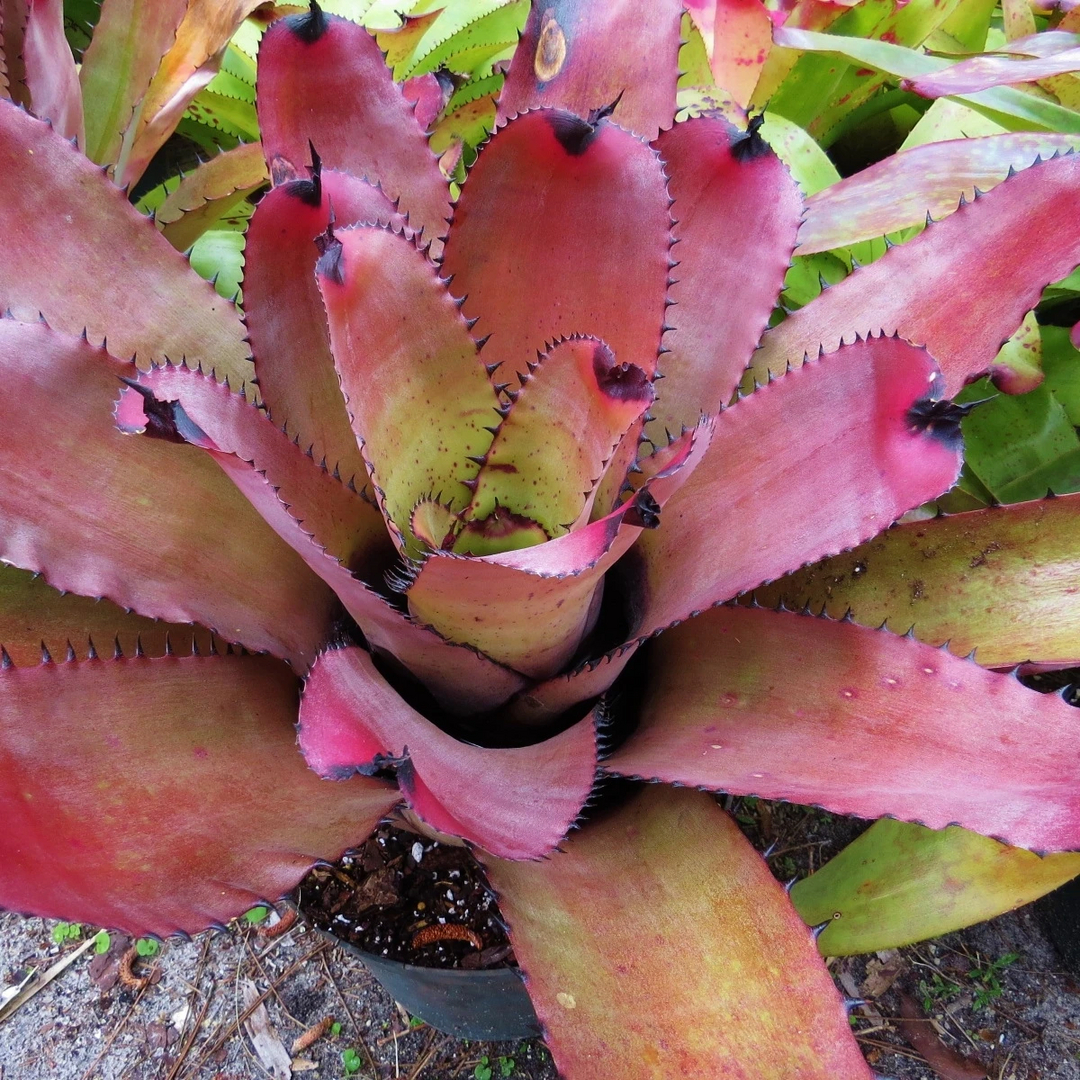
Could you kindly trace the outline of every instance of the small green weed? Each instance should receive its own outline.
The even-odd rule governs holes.
[[[151,938],[141,938],[136,941],[135,946],[137,955],[141,957],[152,957],[157,955],[160,950],[160,946],[159,942]]]
[[[94,941],[94,950],[96,954],[101,955],[108,951],[111,944],[111,937],[108,931],[104,930],[100,930],[95,936]]]
[[[512,1076],[516,1067],[516,1063],[514,1059],[506,1056],[500,1056],[497,1062],[500,1072],[501,1078],[508,1078]]]
[[[360,1071],[362,1063],[360,1056],[356,1050],[351,1048],[342,1051],[342,1061],[344,1076],[349,1077],[353,1076]]]
[[[267,908],[261,904],[250,909],[244,913],[243,918],[247,924],[254,926],[263,922],[268,916],[269,912]]]
[[[409,1023],[409,1029],[411,1030],[419,1028],[425,1025],[425,1021],[421,1018],[417,1016],[410,1016]]]
[[[60,922],[53,928],[51,936],[54,943],[60,945],[80,939],[82,935],[82,928],[78,924],[65,922]]]
[[[342,1026],[340,1022],[336,1021],[332,1023],[330,1030],[330,1034],[335,1037],[340,1035],[342,1030]]]
[[[924,1010],[928,1013],[952,1000],[961,993],[962,987],[960,983],[945,977],[939,972],[935,971],[930,980],[920,979],[918,983],[918,992]]]
[[[977,984],[973,1001],[973,1008],[979,1010],[984,1009],[994,1000],[1002,995],[1003,991],[999,976],[1007,968],[1020,958],[1018,953],[1010,952],[1003,955],[991,963],[977,966],[970,975],[973,982]]]

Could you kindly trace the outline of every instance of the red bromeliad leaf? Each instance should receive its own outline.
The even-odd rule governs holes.
[[[642,611],[634,636],[644,637],[690,614],[876,535],[908,510],[940,495],[954,483],[961,464],[960,415],[949,403],[936,401],[941,374],[927,353],[896,338],[869,338],[809,363],[743,399],[719,415],[708,454],[666,509],[661,528],[643,535],[635,551],[641,556],[638,608]],[[711,525],[701,527],[703,513]]]
[[[1052,851],[1080,847],[1080,767],[1075,750],[1080,733],[1080,713],[1058,697],[1037,694],[1011,678],[916,641],[846,623],[757,608],[719,607],[661,636],[649,661],[653,668],[639,729],[603,766],[610,772],[821,806],[835,812],[869,818],[888,815],[938,828],[957,824],[1020,846]]]
[[[119,158],[125,132],[163,57],[175,40],[176,31],[187,8],[187,0],[109,0],[102,8],[91,41],[84,54],[79,76],[83,93],[86,129],[85,154],[98,165],[114,164]]]
[[[182,179],[179,184],[165,199],[155,213],[155,220],[176,250],[185,251],[208,229],[235,210],[244,199],[264,185],[270,179],[259,143],[251,143],[238,146],[204,162]],[[250,264],[250,249],[246,259]]]
[[[303,666],[310,662],[327,631],[333,596],[272,533],[218,471],[196,451],[126,438],[114,429],[112,411],[120,379],[137,374],[135,368],[80,339],[61,334],[40,323],[30,324],[0,319],[0,422],[5,483],[0,492],[0,560],[44,574],[53,587],[92,597],[102,596],[145,615],[175,622],[197,622],[255,650],[267,650]]]
[[[411,227],[437,246],[450,213],[449,189],[412,109],[392,79],[376,40],[361,26],[336,16],[326,15],[314,4],[311,12],[280,19],[265,34],[260,51],[258,109],[264,148],[272,170],[276,159],[283,158],[297,168],[308,160],[310,140],[328,167],[341,169],[381,186],[407,216]],[[348,107],[327,108],[327,102],[346,102]]]
[[[958,655],[978,648],[977,660],[986,667],[1010,667],[1030,661],[1066,666],[1080,662],[1080,621],[1076,607],[1076,589],[1080,566],[1080,495],[1013,505],[899,525],[859,547],[783,578],[756,593],[765,606],[781,602],[796,610],[807,604],[838,619],[848,612],[860,624],[879,627],[886,618],[896,632],[912,628],[919,639],[937,646],[947,640]]]
[[[124,145],[117,171],[117,182],[125,187],[135,184],[154,155],[172,133],[193,98],[217,73],[223,53],[230,39],[250,13],[259,6],[260,0],[187,0],[186,9],[174,36],[139,106],[138,115],[125,134]]]
[[[680,442],[671,462],[633,497],[607,517],[542,544],[481,558],[465,558],[438,552],[425,560],[407,591],[411,612],[453,640],[470,644],[511,667],[537,679],[549,678],[566,665],[597,621],[603,577],[647,528],[657,527],[664,504],[684,484],[705,453],[708,443],[705,433],[691,432]]]
[[[1080,70],[1080,38],[1073,34],[1056,32],[1051,34],[1036,34],[1010,42],[1006,48],[1011,55],[982,55],[961,61],[939,72],[901,80],[901,87],[923,96],[932,98],[949,95],[972,94],[993,87],[1031,82]]]
[[[583,116],[615,104],[613,115],[617,123],[651,141],[674,120],[682,4],[666,0],[651,6],[646,17],[634,0],[615,0],[601,5],[582,0],[557,0],[550,4],[534,3],[513,59],[499,102],[499,122],[538,106],[554,106]]]
[[[183,368],[168,367],[140,375],[138,386],[124,390],[116,415],[122,429],[184,440],[206,449],[268,523],[334,591],[361,628],[372,648],[392,655],[428,687],[443,706],[457,713],[488,710],[502,703],[524,685],[525,679],[470,649],[449,644],[431,630],[410,621],[366,583],[380,577],[392,550],[379,512],[301,450],[257,409],[213,380]]]
[[[694,426],[700,414],[713,415],[729,400],[764,331],[790,261],[802,209],[800,194],[786,169],[753,126],[749,133],[738,131],[721,119],[701,117],[677,125],[661,136],[658,146],[668,172],[677,243],[672,253],[679,261],[668,296],[675,304],[666,309],[665,353],[659,365],[666,379],[659,387],[651,432],[659,443],[666,428],[677,435],[683,425]]]
[[[296,678],[286,666],[267,657],[213,656],[58,663],[0,671],[0,866],[0,907],[119,928],[133,934],[194,932],[236,916],[263,898],[274,899],[293,888],[317,858],[334,858],[363,839],[399,797],[390,785],[366,777],[331,786],[315,777],[295,749]]]
[[[590,334],[605,341],[618,364],[631,363],[651,375],[655,368],[663,318],[670,236],[669,200],[660,160],[649,146],[604,118],[591,123],[560,111],[540,110],[511,120],[480,152],[456,205],[442,264],[468,315],[479,318],[478,332],[491,338],[483,356],[488,363],[501,363],[500,380],[527,373],[527,364],[552,341],[573,334]],[[538,213],[522,213],[524,206],[536,208]]]
[[[162,656],[170,649],[181,656],[195,649],[205,652],[210,650],[213,637],[210,631],[188,624],[165,623],[134,614],[106,600],[61,593],[47,584],[44,578],[10,566],[0,565],[0,642],[16,666],[31,666],[41,660],[43,644],[47,653],[59,661],[71,647],[80,659],[88,654],[91,640],[103,656],[111,655],[117,645],[123,654],[134,655],[141,650],[146,656]]]
[[[618,364],[605,343],[593,337],[575,337],[559,342],[541,356],[511,395],[513,403],[485,455],[466,517],[484,520],[500,506],[539,523],[550,536],[566,531],[581,515],[584,502],[596,484],[620,439],[655,399],[653,385],[644,370],[631,364]]]
[[[763,861],[710,796],[701,793],[650,788],[611,814],[593,821],[549,859],[538,863],[510,863],[483,856],[557,1069],[570,1080],[619,1075],[634,1080],[664,1077],[722,1077],[739,1080],[870,1080],[871,1074],[851,1033],[844,1007],[807,931]]]
[[[475,461],[492,444],[489,426],[498,421],[500,404],[466,323],[435,267],[408,237],[386,228],[357,226],[324,240],[317,275],[329,322],[332,351],[351,421],[389,520],[400,530],[408,526],[412,509],[420,499],[434,495],[458,510],[468,505],[477,468]]]
[[[65,36],[63,0],[29,0],[29,10],[23,45],[23,58],[32,111],[39,117],[51,120],[56,131],[67,139],[75,139],[80,147],[85,143],[82,96],[74,58]]]
[[[305,449],[313,443],[318,458],[325,456],[346,480],[352,478],[359,487],[366,483],[367,471],[350,424],[334,363],[314,269],[318,255],[315,240],[328,227],[331,204],[338,224],[347,225],[362,221],[388,222],[399,220],[394,205],[380,190],[345,173],[314,167],[312,177],[282,182],[261,200],[248,227],[245,251],[244,301],[246,321],[263,401],[278,424],[287,424],[291,433],[299,436]]]
[[[306,681],[300,712],[299,741],[307,761],[320,776],[336,779],[396,766],[398,782],[410,806],[427,824],[510,859],[536,859],[550,852],[567,834],[593,788],[597,759],[595,723],[592,714],[548,741],[522,748],[488,749],[457,740],[411,709],[378,673],[368,653],[355,646],[322,654]],[[478,781],[484,785],[484,799],[471,798],[468,793]]]
[[[1072,154],[1033,165],[1015,182],[1008,180],[868,266],[861,268],[766,334],[752,365],[755,376],[763,380],[769,371],[776,374],[799,362],[806,351],[816,355],[820,344],[828,351],[856,332],[894,331],[926,347],[942,364],[948,395],[990,368],[1001,345],[1039,300],[1043,286],[1066,276],[1080,261],[1080,157]],[[963,295],[963,304],[944,304],[942,297]]]
[[[20,318],[36,319],[39,311],[58,329],[77,335],[85,328],[95,343],[106,337],[110,351],[124,357],[135,356],[142,366],[167,355],[216,368],[219,374],[243,383],[253,375],[242,324],[234,308],[191,270],[183,258],[101,173],[99,169],[44,123],[0,101],[0,185],[5,193],[0,202],[0,235],[5,236],[5,257],[0,267],[0,307],[7,306]]]
[[[1079,146],[1080,139],[1077,135],[1020,132],[928,144],[898,153],[809,197],[805,217],[799,230],[797,254],[811,254],[875,238],[923,223],[927,214],[937,219],[952,213],[962,199],[969,200],[1003,182],[1012,171],[1028,167],[1039,155],[1047,157]]]
[[[808,925],[829,924],[817,940],[822,955],[835,956],[874,952],[932,938],[1002,914],[1035,900],[1080,873],[1080,853],[1060,853],[1044,857],[956,827],[937,831],[907,823],[882,818],[810,877],[796,883],[790,893],[796,909]]]
[[[752,99],[758,79],[772,46],[772,21],[761,0],[698,0],[687,5],[696,24],[701,31],[709,52],[711,69],[716,85],[726,90],[742,108],[746,108]]]

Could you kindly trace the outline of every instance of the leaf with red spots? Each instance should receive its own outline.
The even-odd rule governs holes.
[[[688,432],[669,466],[645,484],[636,495],[607,517],[538,545],[479,558],[468,558],[437,552],[425,559],[407,592],[411,612],[452,640],[469,644],[524,674],[540,679],[550,677],[566,665],[596,623],[605,575],[645,530],[661,523],[663,505],[685,482],[703,456],[708,445],[707,432]]]
[[[757,608],[719,607],[663,634],[650,654],[651,676],[638,730],[603,766],[611,772],[825,807],[834,812],[872,818],[888,815],[938,828],[954,823],[1019,846],[1052,851],[1080,848],[1080,766],[1075,751],[1080,732],[1080,712],[1056,696],[1038,695],[1015,680],[914,640],[848,623]]]
[[[660,159],[648,145],[606,120],[589,122],[556,110],[539,110],[508,122],[481,150],[456,205],[442,264],[468,316],[479,318],[476,333],[490,337],[484,352],[485,362],[502,364],[495,377],[501,382],[528,371],[526,365],[551,342],[572,334],[590,334],[606,342],[618,363],[631,363],[651,375],[655,369],[664,309],[670,235],[669,202]]]
[[[752,99],[757,82],[772,47],[772,23],[770,14],[760,0],[691,0],[686,5],[705,42],[713,78],[717,86],[727,91],[741,108],[746,108]]]
[[[842,1002],[807,932],[775,878],[729,818],[706,793],[648,788],[570,837],[564,850],[539,863],[513,863],[482,856],[557,1068],[565,1077],[595,1077],[599,1060],[606,1075],[752,1078],[756,1080],[871,1080],[871,1073],[852,1034]]]
[[[782,601],[794,610],[809,604],[839,619],[848,611],[859,624],[877,627],[888,618],[893,631],[904,632],[911,626],[919,639],[935,646],[949,640],[953,651],[961,655],[977,648],[977,660],[986,667],[1009,667],[1032,661],[1064,666],[1080,663],[1080,616],[1076,602],[1080,555],[1080,494],[989,509],[900,525],[854,549],[801,570],[758,591],[759,600],[767,606]]]
[[[486,373],[476,342],[435,267],[409,238],[385,228],[358,226],[327,239],[316,271],[329,322],[332,352],[351,421],[388,520],[402,533],[408,528],[412,509],[419,500],[432,495],[458,510],[468,504],[477,467],[472,459],[483,455],[491,444],[490,426],[499,421],[499,401]]]
[[[639,366],[619,362],[604,342],[592,337],[573,337],[557,343],[538,358],[517,388],[507,391],[513,400],[509,412],[498,428],[478,474],[476,487],[465,517],[482,520],[500,508],[539,522],[550,537],[566,531],[582,514],[587,496],[593,491],[621,438],[654,400],[653,382]]]
[[[429,825],[509,859],[536,859],[548,853],[565,837],[593,788],[597,760],[595,716],[589,715],[569,729],[545,741],[519,748],[486,748],[457,740],[410,708],[384,680],[364,650],[354,647],[323,653],[307,679],[301,706],[299,744],[311,767],[322,776],[334,779],[396,767],[398,782],[411,808]],[[476,782],[482,782],[485,796],[479,800],[470,794]]]
[[[308,13],[289,16],[274,23],[264,35],[259,57],[258,110],[263,144],[271,169],[280,157],[296,168],[309,160],[309,142],[315,146],[327,168],[339,169],[379,185],[407,216],[411,227],[433,243],[443,235],[450,212],[449,189],[410,105],[392,79],[376,40],[362,26],[315,9]],[[327,108],[327,102],[347,102],[347,107]]]
[[[540,106],[553,106],[586,117],[593,111],[614,106],[614,122],[653,141],[660,130],[670,126],[674,117],[682,4],[664,0],[651,5],[646,17],[635,0],[613,0],[600,4],[582,0],[555,0],[551,3],[534,3],[511,65],[499,104],[500,121]]]
[[[212,656],[57,663],[0,671],[0,907],[120,929],[136,935],[193,932],[238,916],[262,899],[274,900],[292,889],[316,860],[338,858],[345,848],[359,844],[399,797],[390,784],[357,777],[341,785],[326,784],[307,768],[295,746],[296,678],[284,664],[266,657]]]

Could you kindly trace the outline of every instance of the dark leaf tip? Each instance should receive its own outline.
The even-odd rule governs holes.
[[[287,16],[283,21],[287,29],[297,38],[307,45],[316,43],[325,33],[329,25],[328,16],[322,10],[316,0],[311,0],[309,12]]]
[[[600,129],[600,121],[593,123],[574,114],[560,110],[554,110],[545,115],[558,142],[569,155],[578,156],[583,155],[595,139]]]
[[[754,160],[770,152],[769,145],[760,134],[760,130],[764,122],[764,113],[760,113],[749,120],[746,132],[732,142],[730,151],[733,158],[738,161],[743,162]]]

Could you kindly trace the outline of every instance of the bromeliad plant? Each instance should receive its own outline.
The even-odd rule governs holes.
[[[870,1077],[832,983],[790,899],[709,793],[755,794],[940,828],[954,822],[1017,848],[957,830],[879,835],[880,881],[913,862],[964,918],[1024,899],[1026,853],[1080,848],[1080,720],[1072,707],[942,648],[847,620],[724,603],[798,568],[856,547],[953,485],[962,459],[956,391],[985,370],[1042,290],[1080,263],[1080,164],[1074,155],[1037,163],[833,288],[764,336],[804,212],[797,188],[758,132],[707,115],[673,124],[681,5],[566,3],[534,7],[500,99],[500,129],[481,151],[455,205],[429,145],[366,30],[312,8],[269,29],[259,59],[259,119],[272,186],[248,229],[243,320],[85,158],[47,125],[11,106],[0,107],[1,300],[0,639],[0,905],[145,933],[195,932],[291,889],[316,858],[336,857],[403,800],[423,824],[473,844],[491,877],[555,1059],[565,1075],[689,1076]],[[1075,564],[1080,502],[1064,499],[905,526],[824,586],[877,589],[867,611],[894,613],[898,586],[934,607],[925,637],[941,640],[965,624],[988,665],[1077,662]],[[840,903],[865,860],[801,900],[866,921],[867,888]],[[601,778],[667,781],[624,788],[584,815]],[[730,403],[750,362],[765,384]]]

